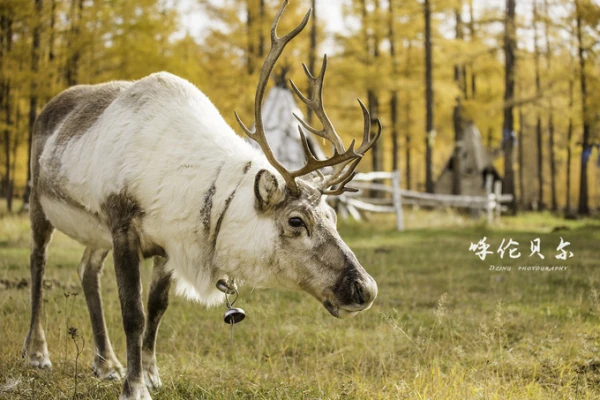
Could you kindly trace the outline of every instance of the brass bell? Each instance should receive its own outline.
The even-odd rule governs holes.
[[[224,315],[224,322],[228,324],[233,325],[238,323],[245,319],[245,313],[243,309],[239,308],[229,308]]]

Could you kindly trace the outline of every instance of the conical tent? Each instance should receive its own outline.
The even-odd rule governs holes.
[[[287,168],[293,170],[301,168],[304,164],[306,158],[304,153],[298,128],[298,122],[293,115],[294,113],[303,119],[303,114],[296,104],[293,94],[284,84],[279,83],[271,89],[264,100],[263,109],[264,126],[267,139],[275,157]],[[324,159],[325,155],[318,143],[311,133],[306,133],[309,145],[315,156],[320,159]],[[253,146],[258,148],[258,144],[250,139]]]
[[[481,135],[475,124],[470,122],[465,124],[463,135],[463,142],[460,150],[461,164],[461,194],[466,195],[486,195],[485,185],[486,175],[492,175],[494,180],[500,180],[500,176],[492,163],[492,158],[486,150],[482,143]],[[445,194],[453,194],[454,173],[456,148],[455,148],[446,166],[440,175],[436,183],[435,188],[436,193]]]

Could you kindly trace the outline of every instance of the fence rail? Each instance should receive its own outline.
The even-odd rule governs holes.
[[[409,190],[400,189],[400,171],[390,172],[377,172],[361,173],[356,175],[351,184],[360,191],[356,193],[347,193],[339,197],[342,216],[351,216],[357,220],[361,220],[361,211],[380,213],[395,213],[397,221],[397,230],[404,231],[403,205],[416,205],[426,207],[446,207],[465,208],[485,210],[488,223],[492,222],[494,217],[499,218],[502,211],[506,211],[506,207],[502,203],[511,202],[514,196],[508,194],[501,194],[501,182],[493,183],[492,176],[487,176],[485,185],[487,194],[482,196],[437,194],[425,193]],[[380,192],[391,194],[391,198],[369,197],[372,192]],[[381,181],[389,181],[389,184],[381,183]]]

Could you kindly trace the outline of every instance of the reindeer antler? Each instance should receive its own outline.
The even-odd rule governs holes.
[[[380,135],[381,131],[381,122],[377,119],[378,129],[370,139],[371,125],[370,114],[362,102],[357,99],[363,111],[364,123],[363,139],[358,149],[354,150],[355,139],[346,151],[341,139],[335,130],[325,111],[323,103],[323,88],[324,78],[327,66],[327,58],[325,54],[319,75],[315,78],[304,63],[302,64],[312,89],[312,95],[310,99],[304,96],[291,79],[291,86],[298,98],[312,110],[322,124],[322,130],[316,129],[294,114],[295,118],[300,122],[299,129],[303,143],[307,142],[302,127],[319,136],[331,142],[334,148],[334,153],[332,157],[326,160],[333,168],[333,172],[321,182],[320,189],[325,194],[336,195],[348,191],[356,191],[356,189],[344,187],[355,175],[354,170],[364,155],[373,145]],[[310,156],[304,169],[317,166],[317,163],[312,163]],[[340,185],[334,190],[327,189],[335,185]]]
[[[363,103],[359,100],[364,116],[364,128],[363,141],[358,149],[354,150],[355,140],[346,151],[341,139],[335,130],[325,111],[322,100],[323,84],[327,63],[327,59],[325,55],[320,74],[315,79],[304,63],[303,66],[310,83],[313,88],[313,94],[310,99],[305,97],[290,79],[292,88],[296,94],[315,114],[319,119],[324,128],[317,130],[294,114],[302,126],[298,127],[307,161],[303,167],[295,171],[289,171],[276,159],[267,141],[262,118],[262,102],[268,81],[275,64],[287,44],[305,28],[311,14],[312,8],[307,12],[302,21],[294,30],[282,37],[277,36],[276,31],[278,23],[289,1],[285,0],[274,21],[271,30],[271,47],[263,65],[260,75],[255,97],[255,127],[254,132],[247,128],[236,112],[236,119],[247,136],[258,143],[271,165],[282,175],[290,192],[297,196],[300,192],[296,179],[315,171],[321,175],[318,170],[325,167],[333,167],[333,173],[322,179],[319,187],[324,194],[340,194],[346,191],[355,191],[355,189],[344,187],[355,175],[354,170],[362,157],[372,146],[381,133],[381,123],[377,119],[378,131],[370,138],[371,123],[369,114]],[[307,139],[302,127],[332,143],[334,147],[334,153],[331,157],[324,160],[317,159],[310,149]],[[327,189],[335,185],[339,185],[335,190]]]

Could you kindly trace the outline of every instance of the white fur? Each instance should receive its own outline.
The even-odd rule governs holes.
[[[59,175],[64,193],[91,213],[102,215],[101,204],[108,196],[127,190],[140,204],[145,213],[142,224],[143,241],[150,241],[163,247],[169,256],[167,267],[173,271],[178,293],[210,305],[222,300],[222,294],[213,287],[219,277],[228,275],[245,280],[254,285],[268,284],[268,279],[262,267],[271,239],[276,233],[272,220],[258,216],[254,208],[253,184],[256,173],[261,169],[273,170],[261,153],[254,149],[233,131],[207,97],[189,82],[163,71],[139,80],[122,92],[87,132],[68,141],[61,158]],[[111,245],[108,229],[82,212],[59,201],[44,199],[42,205],[51,222],[60,230],[86,244],[109,249]],[[239,184],[238,190],[224,218],[214,256],[219,262],[214,268],[206,250],[210,235],[203,235],[199,217],[205,194],[215,179],[221,165],[211,216],[211,233],[230,193]],[[56,132],[47,142],[40,160],[40,177],[51,172],[50,165]],[[145,101],[145,105],[137,110],[131,99],[132,94]],[[242,171],[250,160],[252,168],[244,175]]]
[[[56,199],[43,195],[39,198],[47,218],[57,229],[71,237],[75,238],[87,246],[95,248],[112,248],[112,241],[110,232],[106,226],[85,212]]]

